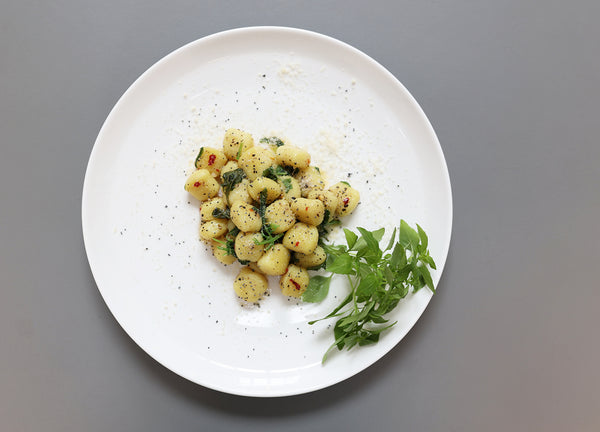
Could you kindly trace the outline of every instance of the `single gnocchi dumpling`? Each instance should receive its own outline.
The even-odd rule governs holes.
[[[268,289],[268,281],[266,277],[260,273],[255,271],[248,267],[243,267],[238,274],[233,284],[235,293],[242,299],[252,303],[256,302],[265,295]]]
[[[202,239],[208,241],[219,237],[223,235],[227,232],[227,225],[228,221],[225,219],[214,219],[201,224],[199,234]]]
[[[280,234],[285,232],[295,224],[296,220],[294,213],[286,200],[281,199],[274,202],[266,208],[265,215],[266,223],[270,224],[271,230],[273,234]]]
[[[223,151],[226,157],[231,160],[238,160],[243,152],[244,151],[254,146],[254,140],[251,134],[248,133],[241,130],[232,128],[227,130],[223,142]]]
[[[220,197],[216,197],[202,203],[200,209],[201,221],[208,221],[216,219],[222,218],[225,216],[218,217],[213,214],[217,209],[223,213],[226,211],[227,206],[224,198]]]
[[[314,268],[319,266],[324,263],[327,257],[325,250],[321,246],[317,246],[312,254],[305,254],[297,252],[294,253],[294,257],[297,264],[302,267],[308,269]]]
[[[218,239],[214,239],[211,243],[213,255],[218,261],[225,265],[229,265],[233,263],[237,260],[235,256],[228,253],[224,245],[227,242],[224,236]]]
[[[301,192],[302,197],[307,197],[309,192],[314,189],[319,189],[321,190],[325,188],[325,182],[323,179],[319,169],[312,166],[301,170],[297,173],[295,177],[299,184]]]
[[[314,226],[306,224],[298,221],[294,226],[287,231],[283,239],[282,244],[289,249],[295,252],[300,252],[305,254],[309,254],[313,253],[317,246],[318,242],[318,229]]]
[[[239,260],[254,262],[258,261],[264,252],[263,237],[260,233],[248,233],[240,232],[236,237],[234,245],[235,253]]]
[[[231,205],[237,201],[241,201],[247,203],[252,203],[252,199],[247,190],[250,183],[248,179],[243,178],[234,188],[227,196],[227,202]]]
[[[288,145],[284,145],[277,148],[276,157],[277,163],[284,166],[289,166],[294,168],[301,169],[307,168],[310,164],[310,154],[306,151],[300,148],[294,146]]]
[[[208,170],[204,169],[200,169],[193,172],[188,178],[184,186],[184,189],[197,199],[202,202],[217,195],[218,194],[220,185],[212,176]]]
[[[230,212],[231,221],[243,232],[256,232],[260,230],[262,226],[262,220],[257,210],[254,206],[243,201],[236,201],[231,205]]]
[[[307,198],[312,199],[318,199],[323,202],[325,209],[329,211],[330,216],[333,217],[336,212],[338,204],[338,199],[336,194],[330,191],[316,189],[312,189],[307,193]]]
[[[338,182],[330,188],[330,191],[336,194],[338,198],[338,205],[336,209],[336,215],[340,217],[346,216],[350,214],[354,211],[358,204],[360,200],[360,195],[358,191],[345,182]]]
[[[291,207],[297,219],[300,221],[310,225],[317,226],[323,221],[325,208],[323,202],[317,199],[299,198],[292,200]]]
[[[290,251],[281,244],[274,244],[269,250],[265,251],[261,258],[256,263],[259,270],[266,275],[276,276],[277,275],[282,275],[285,273],[290,261]]]
[[[227,163],[227,158],[223,152],[217,149],[209,147],[202,147],[199,152],[195,161],[195,165],[197,169],[206,169],[215,177],[220,176],[222,171],[223,166]]]
[[[279,184],[275,181],[269,178],[261,176],[257,178],[250,183],[248,187],[248,193],[255,201],[259,202],[260,198],[260,193],[264,190],[266,190],[266,203],[271,203],[272,202],[281,196],[281,188]]]
[[[306,290],[310,281],[310,277],[306,269],[293,264],[289,264],[287,272],[280,278],[280,287],[283,294],[287,296],[296,297],[301,297]]]
[[[260,147],[253,147],[245,151],[244,151],[238,161],[239,168],[242,168],[249,180],[253,180],[261,176],[265,170],[274,164],[275,160],[275,156],[272,150]]]

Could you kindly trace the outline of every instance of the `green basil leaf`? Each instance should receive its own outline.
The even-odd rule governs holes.
[[[428,237],[424,230],[423,230],[419,224],[416,224],[418,230],[418,234],[420,239],[421,248],[422,248],[421,252],[425,252],[427,250],[428,244]]]
[[[403,220],[401,220],[399,239],[399,241],[405,248],[411,246],[411,250],[416,250],[419,243],[419,236],[416,231],[412,228]]]
[[[201,147],[197,156],[195,160],[195,164],[196,168],[199,168],[199,163],[204,151],[204,147]]]
[[[222,176],[223,183],[222,184],[223,189],[226,194],[229,194],[230,191],[234,189],[236,185],[242,181],[247,176],[241,167],[236,169],[225,173]]]
[[[353,262],[353,258],[348,255],[341,255],[334,258],[332,262],[327,264],[326,269],[328,271],[339,274],[352,274],[353,272],[352,266]]]
[[[435,293],[435,289],[431,275],[429,269],[425,266],[420,266],[419,269],[420,273],[424,280],[426,284],[433,293]]]
[[[215,208],[212,213],[212,216],[218,219],[230,219],[230,212],[229,208],[222,209],[220,208]]]
[[[334,335],[338,349],[341,350],[344,348],[345,342],[344,344],[344,339],[346,335],[344,330],[340,327],[340,324],[341,320],[339,320],[334,327]]]
[[[279,138],[275,136],[271,136],[273,137],[264,137],[260,139],[260,143],[262,143],[276,146],[277,147],[283,146],[285,143]]]
[[[394,248],[390,260],[390,266],[395,269],[403,268],[406,263],[406,251],[401,243],[397,243]]]
[[[436,266],[434,261],[432,257],[428,255],[422,255],[421,254],[420,259],[423,264],[428,264],[432,269],[436,269]]]
[[[374,239],[379,243],[383,237],[385,233],[385,228],[381,228],[379,229],[371,232],[371,233]]]
[[[385,274],[386,282],[389,284],[393,284],[394,280],[395,280],[395,276],[389,265],[385,267]]]
[[[367,243],[366,242],[362,236],[359,236],[357,240],[354,245],[350,250],[352,250],[357,251],[360,256],[363,252],[364,252],[367,247]]]
[[[359,227],[358,226],[358,231],[362,234],[362,238],[365,240],[367,247],[370,251],[375,253],[380,252],[378,240],[374,237],[373,233],[363,228]]]
[[[344,232],[347,244],[349,249],[351,250],[355,244],[358,238],[358,236],[353,232],[345,228],[344,227]]]
[[[303,301],[312,303],[316,303],[320,302],[325,299],[328,293],[331,280],[331,276],[327,277],[318,275],[319,276],[311,276],[307,289],[304,293],[302,297]]]
[[[279,165],[273,165],[263,171],[263,176],[271,179],[275,181],[277,181],[279,177],[289,177],[287,172],[284,168]]]
[[[394,246],[397,230],[397,228],[395,227],[388,243],[384,251],[388,251],[389,250]]]
[[[361,338],[358,344],[360,346],[364,346],[374,344],[378,342],[379,340],[379,333],[369,332],[364,336],[366,337]]]
[[[364,298],[369,298],[381,284],[381,281],[378,276],[374,273],[370,273],[363,277],[357,287],[356,291],[356,295],[359,299]]]

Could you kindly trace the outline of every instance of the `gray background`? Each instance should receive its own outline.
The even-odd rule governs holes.
[[[600,345],[598,339],[600,295],[596,276],[600,256],[598,220],[600,215],[599,75],[600,7],[598,1],[480,1],[310,2],[156,1],[4,1],[0,13],[0,342],[0,431],[213,430],[322,430],[491,431],[596,431],[600,429]],[[253,399],[222,394],[190,383],[160,366],[135,345],[113,319],[98,292],[87,263],[80,228],[81,189],[87,161],[97,133],[112,106],[131,83],[154,62],[181,45],[217,31],[249,25],[285,25],[317,31],[336,37],[366,52],[395,74],[419,101],[436,129],[450,169],[455,207],[452,247],[437,295],[410,334],[379,363],[339,385],[307,395],[278,399]]]

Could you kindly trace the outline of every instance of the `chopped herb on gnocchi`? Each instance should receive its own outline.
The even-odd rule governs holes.
[[[263,137],[257,146],[251,134],[238,129],[227,129],[220,149],[202,146],[195,160],[196,169],[185,182],[185,190],[201,202],[199,237],[211,246],[215,259],[227,266],[237,261],[243,265],[232,285],[238,297],[249,302],[258,302],[268,291],[268,276],[280,276],[279,286],[284,295],[299,298],[305,293],[310,279],[308,271],[320,268],[327,258],[322,245],[329,228],[340,223],[339,218],[351,214],[359,204],[360,193],[345,182],[340,182],[328,188],[320,169],[311,165],[311,156],[306,150],[289,144],[277,137]]]

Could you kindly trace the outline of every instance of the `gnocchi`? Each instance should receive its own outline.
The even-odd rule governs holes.
[[[217,219],[214,213],[219,210],[224,213],[226,209],[226,204],[225,200],[221,197],[216,197],[207,201],[201,205],[200,209],[200,213],[202,221],[208,221],[212,220]]]
[[[284,166],[290,166],[294,168],[303,169],[307,168],[310,164],[310,157],[309,153],[302,149],[293,146],[287,145],[283,145],[279,147],[278,146],[276,154],[277,163]]]
[[[310,254],[306,254],[298,252],[295,253],[294,256],[296,263],[302,267],[309,269],[315,268],[321,266],[325,261],[327,257],[325,251],[321,246],[317,246],[314,251]]]
[[[229,203],[231,205],[237,201],[241,201],[247,203],[252,203],[252,199],[248,191],[248,187],[250,183],[245,177],[241,182],[237,184],[231,192],[227,196],[227,200]]]
[[[249,302],[256,302],[268,291],[268,280],[264,275],[248,267],[244,267],[240,271],[233,284],[234,290],[239,297]]]
[[[280,185],[283,191],[282,197],[287,200],[291,202],[294,198],[298,198],[302,196],[300,186],[297,180],[290,176],[283,176],[278,178],[278,182]]]
[[[226,130],[223,142],[223,151],[226,157],[230,160],[237,160],[241,157],[242,152],[253,147],[254,143],[253,137],[250,134],[234,128]]]
[[[307,198],[312,199],[318,199],[323,202],[325,209],[329,211],[329,214],[335,214],[338,204],[338,199],[336,194],[330,191],[326,191],[317,189],[312,189],[307,193]]]
[[[227,220],[219,219],[215,219],[206,222],[201,225],[199,234],[202,239],[207,240],[211,240],[215,238],[219,237],[223,235],[227,232]]]
[[[300,221],[310,225],[317,226],[322,223],[324,216],[324,212],[325,208],[323,202],[317,199],[299,198],[292,200],[291,207],[297,218]]]
[[[306,223],[298,222],[286,232],[282,242],[284,246],[293,251],[308,254],[313,253],[317,246],[318,242],[318,230],[315,226],[304,224]]]
[[[290,253],[288,249],[281,244],[276,244],[264,253],[257,263],[258,268],[266,275],[276,276],[277,275],[283,275],[288,267],[290,259]]]
[[[266,208],[265,215],[266,222],[270,224],[271,230],[274,234],[284,233],[295,224],[296,220],[294,213],[289,204],[286,200],[281,199],[274,202]]]
[[[196,169],[206,169],[215,177],[220,175],[224,166],[227,162],[227,158],[223,152],[217,149],[209,147],[202,147],[199,152],[195,162]]]
[[[258,212],[254,206],[243,201],[236,201],[231,205],[230,212],[230,217],[232,222],[243,232],[256,232],[260,230],[262,225],[262,221]]]
[[[216,196],[219,191],[219,184],[212,176],[208,170],[204,169],[198,169],[189,176],[184,186],[184,189],[201,202],[213,197]]]
[[[280,288],[284,295],[295,297],[300,297],[307,289],[310,279],[308,272],[305,268],[292,264],[290,264],[287,271],[280,279]]]
[[[310,191],[316,189],[324,189],[325,183],[320,172],[320,169],[316,167],[308,167],[301,170],[297,173],[295,177],[299,184],[300,189],[302,197],[307,197]]]
[[[244,151],[238,161],[239,168],[240,166],[250,181],[254,180],[260,177],[264,171],[272,165],[275,161],[275,156],[270,149],[258,147],[253,147],[245,151]]]
[[[214,239],[211,243],[212,250],[213,254],[217,260],[225,265],[229,265],[234,263],[238,259],[234,255],[228,254],[227,251],[220,246],[225,242],[225,237],[221,237],[220,239]]]
[[[359,202],[360,198],[359,192],[355,189],[351,187],[348,183],[344,182],[339,182],[330,188],[330,191],[336,194],[338,199],[338,204],[335,212],[337,216],[342,217],[352,213],[357,206]]]
[[[282,191],[280,185],[275,181],[269,178],[261,176],[257,178],[250,183],[247,188],[249,194],[254,201],[259,201],[260,193],[264,190],[266,190],[266,202],[270,203],[281,196]]]
[[[279,276],[279,286],[283,295],[300,298],[310,283],[309,270],[323,266],[327,258],[321,236],[339,218],[352,214],[360,200],[359,192],[343,181],[328,188],[319,168],[310,165],[312,156],[306,151],[274,137],[264,138],[256,145],[251,134],[238,129],[227,129],[221,148],[201,147],[195,161],[195,170],[186,180],[184,189],[201,202],[199,237],[211,247],[214,257],[225,266],[239,261],[243,266],[233,283],[234,293],[242,300],[253,303],[263,298],[268,291],[268,276]]]
[[[235,239],[234,249],[236,257],[241,261],[255,262],[259,260],[264,251],[264,246],[262,243],[264,239],[260,233],[247,233],[239,232]]]

